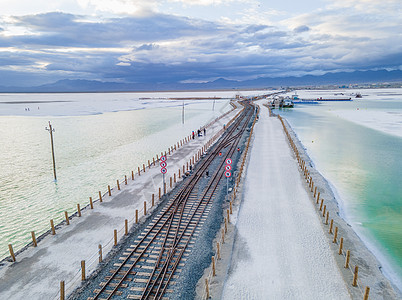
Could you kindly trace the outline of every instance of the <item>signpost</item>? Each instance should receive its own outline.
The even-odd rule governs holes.
[[[167,169],[167,157],[164,155],[160,157],[160,159],[161,163],[160,161],[161,172],[163,176],[163,190],[165,194],[165,174],[166,174],[168,170]]]
[[[231,166],[232,160],[229,158],[227,158],[225,162],[226,162],[225,170],[225,174],[224,172],[226,179],[227,177],[227,195],[226,195],[228,199],[228,190],[229,188],[228,183],[229,179],[231,176],[231,171],[232,167]]]

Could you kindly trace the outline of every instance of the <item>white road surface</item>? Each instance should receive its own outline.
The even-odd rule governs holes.
[[[224,284],[222,298],[229,299],[351,299],[330,249],[318,216],[306,190],[298,169],[297,161],[292,155],[279,120],[268,116],[268,111],[266,107],[261,106],[260,118],[255,127],[255,134],[245,181],[244,198],[237,217],[236,233],[229,272]]]

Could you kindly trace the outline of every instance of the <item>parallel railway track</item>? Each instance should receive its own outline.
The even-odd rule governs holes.
[[[106,277],[100,288],[94,290],[94,296],[87,299],[111,299],[122,294],[123,290],[129,287],[128,299],[163,299],[169,293],[174,280],[180,272],[179,266],[183,264],[188,256],[195,238],[207,216],[210,209],[224,171],[225,157],[231,157],[235,152],[242,137],[253,115],[254,109],[250,104],[244,103],[245,108],[243,112],[228,129],[220,141],[195,168],[191,177],[186,180],[176,194],[155,217],[130,247],[126,249],[122,258],[122,262],[117,264],[111,275]],[[219,166],[209,179],[205,187],[200,188],[200,181],[204,176],[211,164],[224,149],[226,156],[220,158]]]

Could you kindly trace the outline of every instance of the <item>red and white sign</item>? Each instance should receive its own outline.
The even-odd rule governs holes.
[[[229,178],[230,176],[231,178],[231,172],[230,171],[226,171],[225,173],[225,177]]]
[[[226,164],[229,165],[232,163],[232,160],[229,158],[226,159]]]
[[[166,174],[167,172],[167,168],[161,168],[161,172],[162,174]]]
[[[232,168],[231,165],[226,165],[225,168],[226,171],[231,171]]]
[[[168,158],[164,155],[160,157],[160,160],[163,162],[165,162],[167,159]]]
[[[163,160],[160,164],[161,169],[162,168],[165,168],[167,165],[168,164],[164,161]]]

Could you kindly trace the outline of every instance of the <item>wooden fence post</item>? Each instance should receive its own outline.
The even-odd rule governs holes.
[[[217,244],[217,259],[218,259],[222,258],[220,256],[220,245],[218,241]]]
[[[99,191],[99,201],[102,202],[103,202],[101,191]]]
[[[37,241],[35,236],[35,232],[33,231],[31,231],[31,234],[34,248],[35,247],[37,247]]]
[[[114,246],[117,246],[117,231],[118,230],[114,229]]]
[[[140,177],[140,167],[138,167],[138,174]]]
[[[325,224],[328,225],[329,214],[328,210],[326,214]]]
[[[320,197],[320,193],[319,191],[317,195],[317,200],[316,202],[318,205]]]
[[[144,201],[144,217],[146,214],[146,201]]]
[[[172,188],[172,177],[170,177],[170,188]]]
[[[81,263],[81,272],[82,270],[81,274],[82,276],[81,280],[84,281],[85,281],[86,277],[85,266],[85,260],[82,260]]]
[[[176,183],[176,173],[174,173],[174,183]]]
[[[367,286],[366,286],[363,300],[368,300],[370,288]]]
[[[154,203],[154,199],[155,197],[154,196],[156,195],[152,194],[152,203],[151,201],[152,208],[155,204]]]
[[[345,267],[346,268],[348,269],[349,268],[350,254],[350,250],[347,250],[346,254]]]
[[[125,185],[127,185],[127,176],[125,174]]]
[[[344,240],[342,236],[340,239],[340,242],[338,254],[341,255],[342,255],[343,251],[343,240]]]
[[[103,259],[102,250],[102,246],[100,243],[98,246],[99,252],[98,250],[99,256],[99,263],[101,263]]]
[[[16,262],[16,258],[13,250],[12,244],[8,244],[8,246],[10,254],[11,257],[13,262]]]
[[[111,189],[109,184],[108,187],[108,195],[111,196]]]
[[[89,197],[90,203],[90,208],[93,209],[93,204],[92,197]]]
[[[134,180],[134,171],[132,171],[131,174],[132,176],[132,180]]]
[[[119,191],[120,189],[119,180],[117,180],[117,187]]]
[[[335,229],[333,243],[336,243],[337,241],[338,228],[336,225]]]
[[[145,174],[145,164],[143,164],[143,171]]]
[[[161,188],[159,186],[159,201],[161,198]]]
[[[209,291],[208,280],[206,277],[205,281],[206,291],[206,296],[208,300],[210,296]]]
[[[332,234],[333,223],[333,219],[331,219],[330,224],[330,226],[329,233]]]
[[[65,283],[64,281],[60,281],[60,300],[65,300]]]
[[[135,210],[135,222],[137,225],[138,221],[138,210]]]
[[[212,275],[215,276],[216,276],[215,262],[215,258],[213,255],[211,259],[212,261],[212,272],[213,270]]]
[[[83,216],[81,214],[80,204],[78,203],[77,203],[77,209],[78,217],[79,217]]]
[[[68,212],[66,211],[65,210],[65,214],[66,224],[69,225],[70,224],[68,216]]]
[[[356,264],[354,272],[353,281],[352,285],[356,287],[357,285],[358,271],[358,267]]]
[[[56,233],[54,225],[53,219],[50,220],[51,227],[51,231],[52,233],[50,234],[54,235],[56,234]]]
[[[125,219],[125,235],[128,235],[128,221],[129,220]]]

